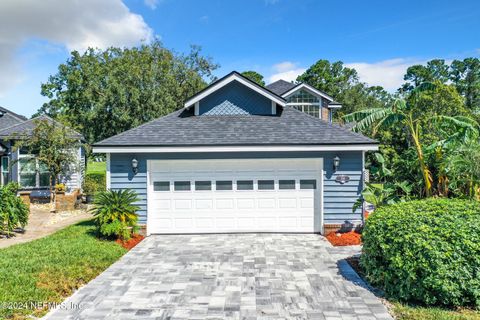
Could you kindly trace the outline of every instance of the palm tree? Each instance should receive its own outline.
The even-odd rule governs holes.
[[[421,129],[421,119],[414,116],[414,108],[403,99],[396,99],[392,104],[381,108],[374,108],[357,111],[347,115],[343,118],[348,122],[356,121],[353,130],[363,131],[371,128],[373,135],[375,135],[381,127],[387,127],[395,124],[399,124],[406,128],[415,147],[417,156],[425,186],[425,192],[427,197],[431,196],[432,192],[432,174],[426,163],[420,139]],[[421,91],[431,89],[433,85],[429,83],[417,87],[411,94],[416,95]]]
[[[437,85],[433,83],[424,83],[412,91],[409,97],[408,102],[403,99],[396,99],[392,104],[385,107],[362,110],[354,112],[345,116],[344,119],[348,122],[356,121],[356,123],[353,129],[359,131],[364,131],[371,128],[374,137],[380,128],[395,125],[401,125],[409,135],[416,151],[417,157],[425,187],[425,195],[429,198],[432,194],[432,186],[433,180],[432,173],[425,160],[424,149],[421,142],[422,123],[428,121],[434,121],[438,124],[442,123],[451,127],[460,128],[453,136],[442,141],[446,142],[452,139],[466,139],[474,130],[475,125],[470,118],[464,117],[434,116],[427,119],[420,114],[416,108],[419,95],[423,92],[435,89]]]

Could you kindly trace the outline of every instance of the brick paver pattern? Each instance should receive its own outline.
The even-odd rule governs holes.
[[[363,282],[342,258],[358,252],[358,248],[334,248],[322,236],[309,234],[215,234],[211,235],[158,235],[148,237],[99,276],[77,292],[64,303],[65,308],[55,310],[47,315],[47,319],[316,319],[335,320],[356,319],[363,320],[392,319],[379,299],[368,290]]]

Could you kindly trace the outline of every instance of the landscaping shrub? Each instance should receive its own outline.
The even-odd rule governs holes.
[[[363,248],[361,263],[367,278],[372,284],[383,288],[388,297],[407,302],[419,303],[427,305],[480,307],[480,203],[475,201],[448,199],[429,199],[406,202],[380,208],[368,217],[362,234]]]
[[[10,236],[14,229],[20,227],[24,228],[28,221],[29,209],[17,195],[18,188],[18,184],[14,183],[10,183],[0,188],[0,233],[4,233]]]
[[[133,190],[122,190],[116,191],[110,190],[108,191],[100,192],[95,196],[94,205],[91,211],[95,217],[95,221],[99,232],[105,236],[115,236],[122,240],[129,240],[132,234],[137,231],[138,227],[137,224],[138,218],[136,211],[141,209],[133,203],[140,201],[137,195]]]
[[[93,195],[98,192],[101,192],[106,190],[106,174],[104,173],[92,172],[94,173],[88,173],[86,174],[84,179],[82,188],[84,193],[88,195]]]

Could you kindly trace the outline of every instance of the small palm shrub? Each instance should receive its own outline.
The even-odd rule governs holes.
[[[94,216],[98,231],[104,236],[115,236],[119,239],[124,240],[129,240],[133,232],[137,232],[138,228],[137,224],[138,216],[135,212],[141,208],[133,204],[140,200],[135,192],[131,190],[120,190],[116,191],[112,190],[97,193],[91,210],[90,211]]]
[[[10,183],[0,188],[0,232],[10,236],[15,228],[21,227],[24,228],[28,221],[29,209],[17,195],[18,188],[19,188],[18,184],[14,183]]]
[[[476,201],[453,199],[430,199],[405,202],[379,208],[367,219],[362,235],[363,251],[361,258],[361,265],[365,272],[367,279],[373,284],[382,288],[388,297],[398,300],[426,305],[480,307],[480,203]]]

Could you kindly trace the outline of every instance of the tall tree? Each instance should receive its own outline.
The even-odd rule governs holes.
[[[467,58],[462,61],[458,60],[453,61],[450,66],[450,79],[457,89],[459,93],[463,95],[465,99],[465,106],[477,115],[480,114],[480,59],[476,58]]]
[[[428,82],[440,81],[442,83],[446,83],[449,78],[449,67],[443,59],[433,59],[435,60],[428,61],[426,65],[414,65],[409,67],[404,75],[404,79],[406,82],[402,87],[402,91],[409,92],[423,83]]]
[[[325,92],[330,95],[337,101],[341,102],[343,106],[336,114],[341,119],[343,115],[348,114],[361,109],[380,107],[391,101],[391,95],[382,88],[378,86],[374,87],[369,87],[365,84],[360,82],[356,70],[351,68],[345,67],[341,61],[333,62],[326,60],[319,60],[304,72],[304,73],[297,77],[297,81],[303,82]]]
[[[42,94],[51,100],[44,104],[38,113],[58,117],[82,133],[89,143],[104,139],[181,108],[186,99],[206,86],[205,78],[213,79],[212,73],[218,66],[202,55],[199,47],[193,47],[188,55],[177,54],[163,47],[161,43],[155,42],[149,45],[131,48],[110,48],[104,51],[89,49],[83,54],[74,51],[66,63],[60,65],[57,73],[49,78],[47,83],[42,84]]]
[[[241,73],[243,75],[249,79],[253,81],[262,86],[265,86],[264,76],[255,71],[245,71]]]

